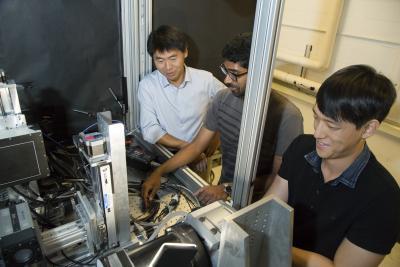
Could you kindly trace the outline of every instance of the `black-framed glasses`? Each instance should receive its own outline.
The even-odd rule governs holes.
[[[247,71],[239,74],[236,74],[229,71],[223,63],[219,66],[219,67],[221,71],[225,76],[228,75],[233,81],[237,81],[238,78],[248,73]]]

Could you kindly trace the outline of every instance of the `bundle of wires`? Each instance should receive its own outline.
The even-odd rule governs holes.
[[[49,229],[61,224],[64,219],[65,207],[70,207],[71,203],[70,199],[74,197],[77,191],[86,192],[92,191],[90,182],[83,170],[84,169],[78,152],[74,146],[65,146],[45,134],[45,140],[50,140],[52,143],[46,143],[49,167],[51,175],[38,181],[40,195],[27,184],[11,187],[13,191],[25,198],[29,205],[31,212],[41,226]]]
[[[64,183],[71,183],[76,184],[81,192],[92,191],[90,181],[88,178],[88,174],[85,163],[77,151],[73,153],[59,149],[58,149],[49,153],[49,165],[52,173],[52,177],[56,178]]]
[[[161,184],[159,194],[156,194],[155,198],[151,203],[150,207],[145,211],[143,205],[143,200],[141,196],[141,190],[142,182],[129,182],[128,187],[130,199],[134,201],[133,210],[131,216],[131,223],[135,226],[133,230],[138,237],[142,236],[144,241],[148,240],[148,236],[155,237],[163,228],[167,226],[167,222],[173,218],[184,217],[182,214],[186,214],[200,207],[200,203],[194,194],[187,188],[181,185],[167,183],[166,181]],[[186,207],[184,212],[181,207]]]
[[[98,256],[98,254],[94,255],[95,256],[90,256],[81,260],[74,259],[66,254],[62,249],[61,251],[61,255],[62,253],[63,257],[75,265],[82,266],[96,266],[96,263],[92,263]]]
[[[79,266],[96,266],[96,264],[94,261],[98,258],[101,253],[101,252],[96,253],[96,254],[91,256],[87,256],[81,259],[75,259],[70,256],[66,254],[64,250],[61,250],[61,254],[63,258],[70,262],[69,264],[63,265],[55,262],[47,256],[46,257],[47,262],[54,266],[66,267]]]
[[[140,211],[141,211],[137,216],[133,215],[131,215],[132,219],[132,222],[137,222],[135,223],[143,222],[147,222],[151,221],[158,212],[160,207],[160,202],[158,196],[156,195],[155,199],[156,200],[151,202],[150,207],[147,209],[144,208],[144,202],[141,196],[140,187],[141,189],[141,184],[139,183],[135,183],[129,182],[128,185],[128,192],[130,197],[132,197],[137,198],[137,199],[140,204]]]
[[[160,187],[161,190],[171,190],[183,196],[191,210],[192,211],[201,207],[201,205],[198,200],[194,193],[187,188],[181,185],[176,184],[162,183]]]
[[[48,192],[41,196],[37,194],[34,190],[30,188],[28,184],[24,184],[17,187],[13,185],[11,188],[14,192],[23,197],[27,202],[32,213],[36,219],[39,224],[44,228],[50,229],[55,227],[61,223],[59,220],[63,218],[53,217],[49,216],[49,211],[55,211],[59,212],[60,209],[54,207],[59,207],[65,200],[70,198],[74,196],[76,191],[74,187],[67,187],[63,186],[57,189],[57,191],[52,192]]]

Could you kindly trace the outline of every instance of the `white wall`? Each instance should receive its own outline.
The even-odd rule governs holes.
[[[335,44],[333,51],[331,64],[327,69],[318,71],[308,69],[306,78],[317,82],[321,82],[334,71],[346,66],[354,64],[367,64],[372,66],[392,80],[400,96],[400,0],[344,0],[343,8]],[[288,52],[295,55],[303,56],[306,44],[314,46],[310,56],[313,60],[321,57],[320,52],[321,45],[326,34],[326,26],[329,13],[335,0],[286,0],[279,44],[278,51]],[[277,68],[293,74],[300,74],[300,66],[277,61]],[[388,118],[400,125],[400,98],[399,96]]]
[[[381,131],[375,136],[368,140],[369,146],[378,159],[392,174],[400,185],[400,127],[395,127],[400,125],[400,6],[400,0],[344,0],[342,13],[330,64],[327,69],[319,70],[307,70],[305,78],[321,83],[327,77],[335,71],[345,66],[356,64],[367,64],[372,66],[392,80],[398,92],[398,97],[394,107],[389,115],[391,132]],[[335,1],[329,0],[286,0],[285,5],[278,51],[303,56],[306,44],[311,44],[313,48],[310,58],[315,59],[321,58],[320,48],[326,34],[327,17]],[[315,98],[296,90],[284,88],[276,83],[273,87],[291,95],[289,98],[299,107],[303,114],[306,133],[313,133],[313,119],[312,108]],[[286,62],[277,61],[276,68],[299,76],[300,67]]]
[[[370,148],[379,161],[387,168],[396,179],[400,186],[400,157],[399,153],[400,149],[400,138],[387,133],[383,131],[378,131],[377,134],[367,140],[367,142]],[[290,100],[301,110],[304,120],[304,132],[311,134],[314,132],[313,125],[313,115],[312,108],[315,102],[315,98],[308,95],[302,95],[303,93],[291,89],[285,88],[277,84],[273,84],[273,88],[279,92],[282,93]]]

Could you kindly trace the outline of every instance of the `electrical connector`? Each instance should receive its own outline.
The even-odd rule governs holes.
[[[168,208],[169,212],[170,212],[176,208],[179,202],[180,198],[180,194],[173,194],[171,197],[171,199],[168,205]]]

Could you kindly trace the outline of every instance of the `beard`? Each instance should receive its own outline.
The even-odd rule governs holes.
[[[241,98],[244,96],[245,92],[241,90],[240,86],[236,84],[227,83],[226,85],[234,96]]]

